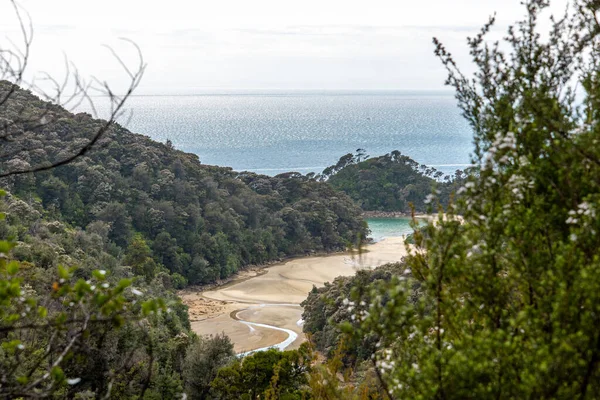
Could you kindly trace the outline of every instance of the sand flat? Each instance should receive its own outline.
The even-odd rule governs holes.
[[[267,268],[266,272],[234,284],[201,293],[187,293],[181,296],[185,303],[189,305],[192,322],[192,329],[197,333],[203,335],[223,332],[230,336],[237,352],[246,351],[276,344],[285,340],[287,333],[266,328],[251,328],[230,316],[233,311],[243,320],[284,328],[299,333],[299,338],[287,348],[297,348],[303,340],[302,329],[298,324],[303,309],[298,305],[305,299],[313,286],[322,287],[324,283],[333,281],[336,277],[353,275],[358,269],[373,268],[386,263],[399,261],[407,253],[402,238],[387,238],[379,242],[366,246],[363,254],[340,253],[332,255],[307,257],[290,260]]]

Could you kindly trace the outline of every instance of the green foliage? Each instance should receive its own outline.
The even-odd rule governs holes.
[[[125,252],[126,258],[124,262],[149,281],[164,268],[174,275],[177,288],[183,283],[202,284],[228,277],[244,266],[269,262],[286,256],[301,255],[316,251],[344,250],[349,242],[357,246],[366,236],[366,228],[360,216],[360,211],[347,196],[337,192],[327,185],[293,173],[270,177],[247,172],[237,173],[228,168],[201,165],[196,155],[185,153],[114,125],[91,152],[72,163],[31,176],[8,177],[0,183],[28,206],[69,227],[79,227],[86,232],[98,234],[103,242],[103,251],[115,255]],[[48,123],[40,127],[16,123],[14,128],[24,130],[15,140],[3,144],[3,154],[10,154],[8,158],[0,157],[0,171],[14,164],[40,165],[62,159],[65,155],[65,144],[79,142],[93,134],[102,123],[86,114],[73,115],[57,106],[51,106],[23,90],[17,90],[0,108],[0,117],[8,121],[20,121],[23,113],[31,116],[52,114]],[[28,230],[10,232],[18,241],[25,241]],[[10,84],[0,81],[0,96],[7,91]],[[55,259],[46,256],[45,267],[55,266]],[[36,145],[35,151],[26,151],[31,143]],[[28,257],[43,258],[43,254],[35,255],[28,253]]]
[[[444,174],[424,165],[420,165],[415,161],[396,150],[384,156],[368,159],[359,154],[355,156],[348,154],[340,158],[337,165],[326,168],[321,177],[336,189],[346,193],[365,211],[389,211],[411,212],[410,203],[418,212],[425,212],[430,206],[432,192],[436,192],[439,200],[445,205],[449,203],[451,194],[459,187],[464,177],[463,172],[457,170],[454,177],[446,176],[443,182],[439,180]]]
[[[155,261],[151,257],[151,251],[145,240],[140,235],[136,235],[128,246],[123,262],[127,265],[131,266],[133,271],[136,276],[143,276],[149,282],[154,278],[157,268]]]
[[[413,232],[407,235],[405,240],[405,244],[414,245],[415,243],[415,237],[420,235],[421,239],[422,238],[427,235],[428,228],[427,226],[423,226],[421,227],[416,227]]]
[[[319,399],[344,399],[353,400],[388,399],[378,381],[374,368],[364,368],[364,363],[361,367],[361,370],[349,368],[345,368],[342,358],[344,353],[348,352],[348,349],[342,341],[338,346],[333,354],[326,360],[319,363],[315,358],[312,367],[308,374],[308,383],[312,398]]]
[[[186,383],[186,392],[190,399],[195,400],[201,400],[210,398],[209,394],[211,387],[211,382],[215,379],[220,368],[224,367],[235,359],[235,353],[233,350],[233,345],[228,337],[223,334],[200,339],[188,348],[184,364],[184,376]]]
[[[61,389],[71,393],[89,385],[86,369],[89,360],[81,359],[99,348],[98,341],[115,332],[115,328],[137,330],[136,323],[157,313],[167,311],[163,300],[148,299],[138,304],[136,293],[140,291],[131,287],[131,280],[123,279],[113,283],[107,277],[105,271],[94,271],[92,279],[86,280],[73,278],[73,270],[60,266],[48,294],[40,295],[34,292],[25,284],[19,263],[7,260],[8,251],[12,246],[8,241],[0,241],[0,272],[0,331],[2,335],[0,342],[1,361],[0,370],[4,371],[0,397],[33,396],[37,394],[45,396]]]
[[[446,49],[438,43],[437,52],[449,71],[449,83],[456,87],[460,107],[475,130],[475,160],[480,170],[464,185],[462,198],[422,232],[417,231],[414,236],[416,247],[406,261],[414,278],[421,282],[423,293],[416,303],[409,301],[411,289],[406,281],[396,280],[373,289],[371,307],[355,316],[362,324],[356,335],[377,333],[382,341],[375,359],[388,391],[394,398],[437,399],[513,399],[517,398],[590,399],[600,398],[600,250],[598,212],[600,205],[600,101],[597,2],[577,1],[564,19],[553,20],[550,35],[539,35],[538,22],[547,1],[526,1],[527,18],[509,30],[506,46],[491,44],[485,39],[493,20],[469,43],[478,71],[473,80],[461,74]],[[572,83],[578,83],[585,91],[581,100],[576,101]]]
[[[369,360],[376,349],[376,344],[379,340],[376,335],[368,334],[360,337],[351,335],[349,338],[344,332],[352,331],[359,328],[359,323],[354,316],[356,309],[366,309],[371,302],[369,288],[380,282],[389,282],[394,277],[401,276],[406,267],[403,263],[385,265],[372,270],[359,270],[354,276],[337,278],[331,283],[327,283],[321,288],[314,287],[302,305],[304,309],[302,317],[304,321],[303,331],[309,335],[317,350],[324,353],[329,357],[340,351],[340,344],[344,342],[344,351],[339,356],[346,366],[355,365],[362,361]],[[360,291],[360,296],[356,295],[356,291]]]
[[[186,332],[190,329],[186,307],[157,281],[147,286],[144,279],[136,280],[130,270],[102,250],[105,244],[95,228],[88,233],[68,229],[58,222],[44,220],[34,207],[3,192],[7,196],[0,204],[0,229],[4,238],[10,237],[6,232],[29,232],[22,236],[27,242],[0,241],[0,369],[2,373],[1,398],[23,397],[90,398],[105,396],[112,398],[177,398],[183,391],[181,375],[184,355],[188,344]],[[71,264],[82,263],[83,267],[51,267],[60,260]],[[15,261],[15,256],[28,261]]]
[[[218,399],[231,400],[264,398],[293,400],[306,398],[307,373],[310,367],[310,357],[305,345],[300,350],[282,351],[274,349],[258,352],[237,360],[230,365],[219,370],[217,375],[211,384],[213,396]]]

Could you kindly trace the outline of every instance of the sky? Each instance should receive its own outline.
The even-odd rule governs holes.
[[[444,90],[445,71],[433,54],[432,36],[438,37],[454,55],[466,72],[471,71],[465,38],[474,35],[491,14],[497,12],[498,26],[493,36],[499,38],[510,22],[523,18],[524,10],[519,0],[430,0],[426,1],[388,0],[306,0],[300,1],[278,0],[102,0],[21,0],[20,4],[30,15],[35,30],[29,73],[33,74],[42,71],[58,77],[65,73],[64,56],[74,63],[82,75],[92,75],[108,82],[118,88],[125,84],[127,76],[105,45],[110,45],[130,67],[136,65],[136,52],[122,37],[133,40],[141,49],[148,68],[136,94],[189,94],[228,90]],[[0,44],[6,44],[9,39],[18,44],[18,30],[7,0],[0,0]],[[554,0],[553,9],[561,10],[566,1]]]

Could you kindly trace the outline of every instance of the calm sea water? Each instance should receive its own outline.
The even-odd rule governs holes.
[[[446,173],[451,173],[468,165],[472,149],[470,129],[460,114],[453,96],[447,93],[395,92],[322,92],[264,92],[260,93],[227,93],[186,96],[136,96],[131,98],[127,107],[134,113],[125,125],[134,132],[144,134],[163,142],[169,138],[178,149],[198,154],[203,163],[232,167],[236,170],[248,170],[270,175],[288,171],[309,172],[320,172],[326,167],[333,164],[344,154],[363,148],[373,157],[398,150],[420,162],[434,167]]]
[[[366,220],[371,231],[370,237],[375,241],[379,241],[387,237],[397,237],[410,234],[414,231],[410,226],[411,218],[368,218]]]

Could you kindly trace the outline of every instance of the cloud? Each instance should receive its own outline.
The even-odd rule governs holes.
[[[39,24],[34,25],[34,31],[42,33],[66,33],[77,29],[77,26],[73,25],[63,24],[43,24],[41,25]]]
[[[250,35],[263,36],[296,36],[319,37],[345,36],[364,35],[383,35],[398,34],[414,32],[444,32],[463,33],[476,32],[480,30],[481,25],[413,25],[391,26],[355,25],[306,25],[302,26],[291,26],[279,29],[242,28],[236,29],[231,29],[231,31]]]

